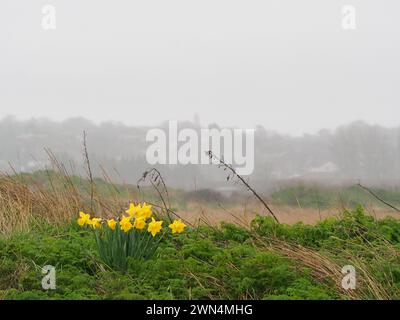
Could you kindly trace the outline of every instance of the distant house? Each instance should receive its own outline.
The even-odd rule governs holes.
[[[233,196],[231,195],[237,192],[240,192],[241,190],[240,188],[233,186],[227,186],[225,187],[219,187],[215,188],[215,190],[224,196],[229,196],[227,197]]]
[[[320,174],[329,173],[334,173],[338,171],[339,171],[339,167],[334,163],[332,162],[328,162],[326,163],[325,163],[320,166],[312,168],[308,171],[311,173],[322,173]]]

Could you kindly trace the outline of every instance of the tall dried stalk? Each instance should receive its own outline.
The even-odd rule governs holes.
[[[271,208],[266,202],[255,190],[255,189],[250,186],[248,182],[246,182],[244,178],[236,172],[236,171],[231,165],[227,163],[222,159],[219,158],[210,151],[207,152],[207,153],[211,160],[215,160],[220,163],[218,164],[221,166],[226,170],[230,171],[230,173],[227,178],[227,180],[229,180],[233,177],[235,177],[258,199],[268,211],[275,221],[279,224],[279,221],[276,215]]]

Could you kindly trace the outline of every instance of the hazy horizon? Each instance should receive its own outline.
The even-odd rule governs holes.
[[[168,181],[168,185],[185,189],[202,188],[218,188],[227,186],[226,173],[216,165],[208,165],[199,161],[192,164],[182,164],[178,162],[150,164],[147,154],[153,143],[146,140],[146,136],[153,127],[144,127],[123,126],[116,123],[105,123],[100,126],[82,118],[71,119],[62,123],[42,120],[18,121],[14,118],[4,118],[0,123],[0,143],[2,147],[0,158],[0,171],[10,172],[10,163],[17,172],[31,172],[53,167],[47,150],[51,150],[58,160],[74,171],[84,173],[83,130],[87,132],[87,141],[94,176],[102,176],[104,169],[116,179],[135,183],[149,167],[156,167]],[[316,182],[327,185],[355,184],[358,180],[368,185],[387,186],[397,186],[400,178],[400,126],[393,128],[369,125],[364,122],[355,122],[342,126],[333,131],[323,130],[315,134],[300,136],[281,135],[277,132],[258,127],[254,132],[254,146],[253,153],[247,149],[241,154],[246,154],[246,163],[234,167],[246,167],[255,169],[247,177],[261,190],[274,188],[280,184],[292,181]],[[169,150],[170,138],[169,124],[165,123],[157,127],[168,136],[168,143],[161,147]],[[180,123],[178,129],[191,128],[195,135],[203,128],[191,123]],[[176,146],[183,147],[183,141]]]
[[[42,121],[62,124],[63,123],[75,120],[79,120],[86,121],[97,127],[110,124],[115,125],[120,125],[129,128],[155,128],[163,126],[167,121],[175,121],[175,119],[168,119],[158,122],[160,123],[146,124],[131,124],[127,123],[122,120],[113,120],[95,121],[82,116],[74,116],[63,119],[53,119],[45,116],[25,118],[21,118],[15,115],[9,114],[4,116],[0,116],[0,122],[4,120],[13,119],[21,123],[24,123],[32,121]],[[321,127],[311,132],[294,133],[286,132],[266,127],[260,124],[253,127],[248,127],[248,129],[255,129],[259,127],[263,128],[268,131],[281,135],[294,138],[309,135],[316,135],[320,132],[326,130],[333,133],[341,128],[349,126],[353,124],[360,123],[373,127],[376,126],[386,129],[395,129],[400,128],[400,121],[398,125],[388,126],[377,123],[370,122],[360,119],[352,121],[344,122],[332,128]],[[198,124],[200,128],[206,128],[210,126],[216,125],[222,128],[234,128],[238,126],[221,126],[219,123],[215,122],[206,123],[194,115],[191,119],[186,119],[178,120],[178,123],[182,123],[189,122],[194,124],[195,122],[200,120]]]

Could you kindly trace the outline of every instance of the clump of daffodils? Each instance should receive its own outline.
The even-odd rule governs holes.
[[[128,257],[139,259],[153,256],[163,236],[166,232],[167,228],[163,228],[164,221],[155,219],[151,205],[145,203],[139,204],[135,204],[131,203],[129,207],[119,219],[104,219],[93,217],[92,219],[88,213],[80,212],[77,221],[78,225],[82,227],[89,227],[94,230],[95,235],[100,257],[102,258],[104,262],[110,266],[123,270],[127,268]],[[181,220],[175,220],[167,226],[173,234],[178,234],[183,232],[186,226]]]
[[[142,230],[146,229],[154,238],[162,229],[163,221],[158,221],[153,218],[152,206],[145,203],[136,205],[131,203],[129,208],[125,212],[118,221],[114,219],[105,220],[100,218],[91,218],[90,215],[81,211],[77,220],[78,225],[82,227],[89,226],[94,229],[100,229],[104,226],[106,226],[113,231],[115,231],[117,227],[127,234],[131,229]],[[169,226],[173,234],[182,233],[186,226],[181,220],[174,220]]]

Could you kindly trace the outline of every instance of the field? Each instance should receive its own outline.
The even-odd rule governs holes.
[[[318,188],[320,202],[316,203],[310,200],[310,194],[315,196],[315,189],[301,186],[279,190],[269,197],[274,211],[278,212],[279,224],[269,217],[264,208],[247,196],[230,198],[204,191],[195,194],[177,190],[155,192],[151,185],[138,189],[133,186],[116,185],[105,179],[88,180],[68,175],[60,170],[30,174],[2,175],[0,181],[0,298],[5,299],[400,299],[400,221],[395,218],[400,214],[381,204],[360,190],[343,188],[335,191]],[[93,229],[77,226],[78,211],[92,212],[105,218],[116,217],[124,211],[130,200],[151,202],[160,219],[168,220],[168,215],[177,214],[187,225],[186,231],[176,235],[168,234],[162,239],[154,255],[145,259],[128,258],[126,270],[119,270],[105,263],[99,254]],[[46,265],[54,266],[56,271],[56,290],[43,290],[42,285],[42,267]],[[342,286],[342,267],[352,264],[356,271],[356,289],[347,289]],[[396,191],[375,189],[376,193],[396,206]],[[347,199],[337,202],[338,193],[348,195]]]

